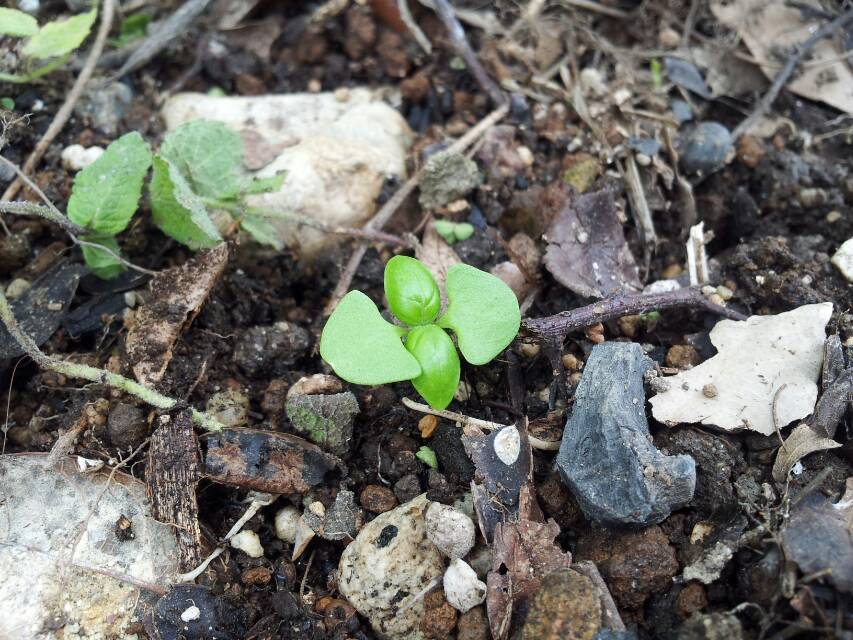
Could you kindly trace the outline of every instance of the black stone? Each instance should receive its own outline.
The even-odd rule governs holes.
[[[608,342],[595,346],[587,362],[575,396],[572,414],[566,425],[556,463],[564,480],[573,493],[586,517],[604,524],[622,524],[645,525],[661,522],[675,509],[682,507],[692,499],[696,481],[695,461],[687,455],[664,456],[652,444],[645,413],[644,374],[653,364],[644,354],[638,343]]]

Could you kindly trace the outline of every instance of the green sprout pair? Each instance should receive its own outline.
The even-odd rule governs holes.
[[[387,263],[384,275],[384,289],[392,314],[411,328],[391,324],[382,317],[376,305],[361,291],[352,291],[341,300],[324,327],[320,343],[320,355],[340,377],[354,384],[373,385],[410,380],[417,391],[434,409],[443,409],[452,401],[460,380],[460,362],[454,342],[445,330],[455,333],[459,350],[466,361],[474,365],[485,365],[503,351],[517,334],[520,323],[520,312],[515,293],[497,277],[466,264],[457,264],[449,268],[445,284],[447,307],[440,316],[442,301],[438,285],[425,265],[416,259],[397,255]]]

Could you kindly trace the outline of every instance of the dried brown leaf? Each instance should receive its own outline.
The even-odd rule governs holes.
[[[786,480],[791,470],[798,461],[813,452],[841,447],[842,445],[829,438],[823,437],[806,424],[799,424],[791,433],[778,450],[772,473],[774,480],[781,483]]]
[[[508,637],[513,621],[522,622],[527,613],[528,601],[539,588],[542,578],[553,571],[571,568],[571,554],[564,551],[553,541],[561,530],[553,519],[545,523],[522,520],[516,523],[502,523],[497,525],[494,536],[492,569],[487,576],[487,595],[486,602],[490,628],[495,639],[502,640]]]
[[[150,386],[161,380],[172,357],[172,348],[183,327],[196,315],[226,266],[228,258],[228,246],[224,243],[215,247],[199,252],[182,265],[162,272],[152,280],[147,301],[137,310],[135,319],[128,331],[126,342],[126,351],[135,376],[140,383]]]
[[[562,285],[583,296],[601,298],[621,293],[638,291],[641,287],[637,266],[625,240],[623,229],[617,215],[613,194],[607,189],[571,197],[547,230],[548,246],[545,257],[545,266]]]

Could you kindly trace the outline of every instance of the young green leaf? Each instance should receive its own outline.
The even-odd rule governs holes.
[[[280,251],[285,247],[279,236],[276,228],[269,219],[252,215],[245,215],[240,222],[240,227],[252,236],[254,240],[261,244],[271,246]]]
[[[47,59],[68,54],[78,48],[88,35],[97,16],[97,9],[93,8],[88,12],[76,15],[66,19],[53,21],[40,28],[38,32],[29,39],[22,51],[25,56],[38,59]]]
[[[82,248],[84,259],[87,265],[95,275],[103,279],[111,279],[116,277],[122,273],[125,268],[119,259],[114,255],[101,249],[84,245]],[[89,235],[82,238],[82,240],[104,246],[113,251],[116,255],[120,255],[120,248],[114,237],[110,236],[96,235]]]
[[[166,234],[192,249],[208,248],[220,243],[222,239],[201,200],[191,189],[178,170],[167,160],[157,155],[153,161],[154,171],[150,187],[150,197],[153,221]]]
[[[279,190],[283,184],[287,173],[282,173],[277,175],[264,178],[254,178],[245,185],[243,189],[243,193],[249,195],[271,192]]]
[[[432,469],[438,469],[438,463],[436,454],[432,449],[426,446],[421,446],[416,454],[416,458],[420,460]]]
[[[38,32],[38,24],[35,18],[28,14],[18,10],[7,8],[0,8],[0,35],[7,35],[17,37],[21,37],[32,36]]]
[[[226,200],[234,198],[240,191],[242,186],[241,164],[243,155],[243,144],[239,135],[221,123],[207,120],[196,120],[181,125],[167,135],[161,147],[160,155],[174,165],[185,179],[194,193],[202,197],[217,200]]]
[[[384,273],[384,289],[390,307],[395,316],[407,324],[413,326],[429,324],[434,320],[440,310],[441,300],[439,289],[433,277],[425,265],[416,259],[405,256],[394,256],[386,265]]]
[[[450,336],[443,330],[434,324],[414,327],[409,333],[406,339],[406,349],[415,356],[421,368],[421,375],[412,380],[413,386],[432,408],[442,410],[450,404],[458,387],[460,376],[460,360]]]
[[[455,235],[454,230],[455,224],[450,221],[441,219],[434,222],[434,230],[449,244],[453,244],[455,241]]]
[[[113,46],[120,47],[142,38],[146,35],[147,27],[152,17],[150,14],[144,12],[131,15],[122,20],[120,28],[120,33],[118,37],[108,40]]]
[[[471,237],[474,232],[474,227],[470,223],[466,223],[457,223],[454,228],[454,236],[457,241],[462,241],[466,240]]]
[[[516,296],[508,286],[497,277],[466,264],[455,264],[449,270],[445,285],[448,302],[447,312],[437,321],[438,326],[453,330],[457,337],[460,352],[469,363],[479,365],[489,362],[508,346],[517,333],[520,325],[520,312]]]
[[[144,178],[151,164],[151,154],[146,143],[137,132],[131,132],[115,140],[99,158],[76,175],[67,209],[69,218],[75,223],[101,235],[113,236],[124,230],[137,209]]]
[[[404,330],[384,320],[374,303],[364,294],[358,291],[351,291],[340,302],[328,320],[321,334],[320,347],[321,356],[341,378],[356,384],[373,385],[412,379],[420,375],[421,370],[417,360],[404,348],[401,338]]]

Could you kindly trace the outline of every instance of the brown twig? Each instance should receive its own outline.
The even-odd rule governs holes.
[[[796,51],[789,57],[785,65],[776,76],[771,86],[753,110],[732,132],[732,137],[735,141],[741,136],[762,116],[767,113],[780,92],[790,78],[796,68],[820,40],[824,39],[853,21],[853,9],[850,9],[824,25],[816,31],[806,40],[798,46]]]
[[[365,232],[373,232],[380,231],[406,199],[415,189],[419,185],[423,172],[419,170],[400,187],[395,193],[362,228]],[[325,316],[329,316],[341,299],[348,291],[357,270],[367,250],[367,244],[361,242],[355,249],[342,273],[336,286],[324,311]],[[447,153],[459,153],[463,151],[505,116],[508,112],[508,105],[504,104],[490,113],[446,149]]]
[[[677,308],[692,308],[705,310],[735,320],[744,320],[745,316],[737,311],[715,304],[706,299],[699,288],[691,287],[660,293],[638,294],[622,294],[586,306],[538,319],[525,319],[522,323],[522,333],[539,341],[547,342],[562,341],[571,332],[580,330],[598,323],[616,319],[620,317],[658,310]]]
[[[447,30],[451,41],[458,54],[463,58],[466,66],[482,89],[487,93],[494,104],[498,106],[505,104],[508,100],[506,95],[491,78],[476,56],[467,40],[464,29],[456,17],[453,9],[447,0],[433,0],[435,7],[435,11]]]
[[[90,78],[91,78],[104,47],[112,24],[115,7],[115,0],[103,0],[99,29],[94,43],[89,53],[85,63],[61,107],[57,112],[52,122],[25,162],[22,171],[26,174],[32,173],[49,146],[64,127]],[[22,181],[19,176],[5,191],[0,200],[12,200],[22,187]]]

